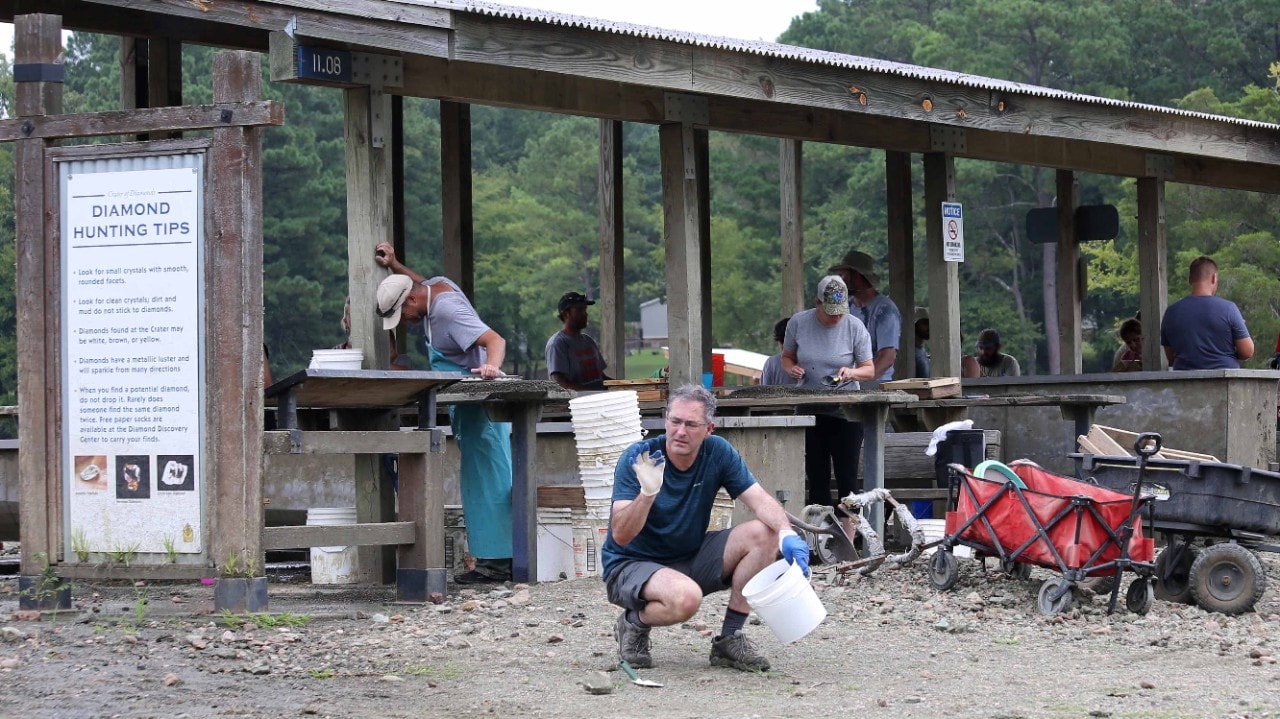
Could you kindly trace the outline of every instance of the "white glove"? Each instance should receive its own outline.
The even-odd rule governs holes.
[[[641,486],[641,493],[645,496],[652,496],[657,494],[660,490],[664,481],[665,459],[660,451],[655,451],[652,455],[640,453],[632,465]]]

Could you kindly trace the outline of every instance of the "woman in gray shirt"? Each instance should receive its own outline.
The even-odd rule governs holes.
[[[823,277],[818,285],[814,308],[795,314],[788,323],[783,345],[782,362],[784,372],[804,388],[830,388],[823,380],[830,377],[841,391],[858,390],[858,382],[874,379],[874,367],[870,336],[864,325],[849,313],[847,287],[837,275]],[[815,425],[806,430],[806,504],[831,505],[830,480],[834,470],[839,498],[858,491],[857,478],[858,459],[863,441],[862,423],[848,421],[839,413],[815,415]]]

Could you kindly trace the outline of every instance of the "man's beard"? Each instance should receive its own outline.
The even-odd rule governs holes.
[[[981,355],[977,355],[977,360],[981,365],[989,367],[995,367],[1001,365],[1001,353],[997,351],[988,357]]]

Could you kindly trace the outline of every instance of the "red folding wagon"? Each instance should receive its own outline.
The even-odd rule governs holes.
[[[1141,515],[1154,497],[1142,494],[1139,485],[1131,496],[1050,472],[1029,461],[1017,461],[1010,467],[987,461],[977,467],[981,477],[959,464],[950,465],[953,479],[944,539],[927,566],[931,584],[938,589],[950,589],[959,578],[959,566],[952,550],[959,545],[970,547],[978,556],[998,558],[1004,571],[1026,579],[1032,566],[1040,566],[1062,574],[1043,582],[1036,601],[1043,615],[1067,611],[1073,602],[1077,583],[1088,577],[1115,576],[1108,611],[1114,610],[1124,571],[1137,574],[1126,593],[1126,607],[1135,613],[1146,614],[1155,599],[1152,584],[1154,541],[1143,534]]]

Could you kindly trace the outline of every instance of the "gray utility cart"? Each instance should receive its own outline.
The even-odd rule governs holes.
[[[1250,611],[1266,589],[1266,577],[1256,551],[1280,552],[1280,545],[1268,543],[1269,538],[1280,534],[1280,474],[1240,465],[1204,461],[1149,458],[1141,472],[1139,457],[1073,453],[1078,478],[1118,491],[1131,493],[1140,481],[1145,494],[1153,494],[1156,500],[1150,504],[1149,527],[1165,535],[1168,543],[1155,562],[1156,597],[1171,601],[1196,604],[1208,611],[1235,614]]]

